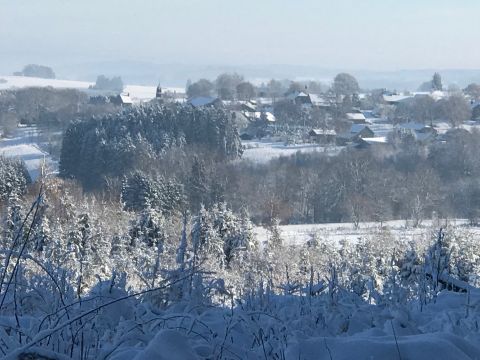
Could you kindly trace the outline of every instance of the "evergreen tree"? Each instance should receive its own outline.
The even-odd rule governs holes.
[[[121,197],[125,207],[125,209],[139,211],[148,208],[154,208],[158,206],[159,202],[159,196],[156,184],[147,177],[148,176],[138,171],[126,178],[125,177],[122,186],[122,190]]]
[[[432,285],[435,292],[442,290],[445,277],[448,277],[451,271],[450,261],[451,251],[452,251],[450,239],[445,234],[442,230],[440,230],[434,243],[428,250],[426,254],[425,265],[427,275],[431,278]]]
[[[204,163],[197,157],[195,157],[192,166],[190,175],[188,181],[188,190],[189,200],[192,211],[196,212],[201,209],[202,205],[207,207],[209,204],[208,198],[209,196],[209,191],[210,191],[207,179],[207,175]]]
[[[27,186],[31,181],[30,177],[26,168],[23,162],[16,160],[12,159],[4,158],[0,156],[0,201],[4,201],[12,197],[18,197],[22,195],[25,191]]]
[[[435,72],[432,79],[432,90],[435,91],[441,91],[443,90],[442,79],[440,74],[436,72]]]
[[[69,265],[74,272],[77,279],[76,291],[78,298],[82,295],[88,287],[89,283],[95,275],[90,266],[93,262],[92,245],[92,232],[89,214],[85,212],[78,214],[75,225],[70,231],[68,235],[68,245],[70,249],[70,254]]]
[[[22,225],[24,218],[24,212],[20,200],[17,196],[13,195],[8,198],[5,215],[3,222],[2,247],[4,249],[16,249],[19,245],[23,243],[26,228],[24,226],[22,229]]]
[[[161,255],[163,254],[166,239],[165,220],[160,211],[148,208],[138,214],[137,219],[132,222],[129,232],[130,240],[130,247],[133,254],[134,261],[136,268],[138,274],[148,286],[153,287],[160,276]]]

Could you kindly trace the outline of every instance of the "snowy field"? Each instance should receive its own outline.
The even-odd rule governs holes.
[[[38,177],[40,168],[44,161],[46,162],[50,170],[57,172],[58,164],[50,158],[49,154],[42,150],[35,141],[36,137],[36,129],[31,127],[22,127],[17,129],[15,134],[13,137],[0,139],[0,155],[11,158],[18,158],[24,161],[28,171],[33,181]]]
[[[18,76],[4,76],[0,75],[0,79],[6,80],[5,83],[0,80],[0,90],[29,87],[46,87],[50,86],[54,88],[64,89],[69,88],[87,91],[93,93],[96,91],[89,90],[88,87],[95,84],[93,82],[77,81],[68,80],[48,79]],[[156,90],[156,86],[129,85],[125,85],[124,90],[125,93],[129,93],[133,100],[139,102],[149,100],[155,98]],[[180,94],[182,94],[186,91],[182,88],[164,87],[162,91]]]
[[[462,231],[471,235],[480,236],[480,227],[469,226],[467,220],[461,219],[451,219],[453,220],[443,221],[434,224],[431,220],[422,222],[420,226],[414,227],[403,220],[388,221],[383,223],[383,227],[378,223],[370,222],[360,223],[357,229],[353,223],[304,224],[300,225],[281,225],[280,228],[282,239],[285,245],[303,245],[314,239],[320,242],[337,245],[344,241],[351,243],[357,242],[360,239],[372,240],[388,236],[407,242],[414,241],[425,243],[431,240],[433,231],[438,231],[440,227],[456,231],[454,232]],[[270,233],[265,227],[256,227],[254,231],[259,242],[261,244],[268,240]]]
[[[331,146],[327,146],[327,147],[316,144],[297,144],[287,145],[283,142],[264,140],[252,140],[250,141],[243,141],[244,151],[242,158],[256,163],[265,163],[273,159],[285,156],[291,156],[298,152],[305,153],[310,153],[314,152],[323,153],[330,155],[337,155],[343,147]]]

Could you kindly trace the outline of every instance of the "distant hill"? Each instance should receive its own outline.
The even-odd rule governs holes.
[[[480,69],[433,69],[382,71],[338,69],[327,69],[320,66],[283,65],[279,64],[267,65],[200,65],[178,64],[159,64],[147,62],[123,61],[97,62],[56,66],[57,72],[61,78],[77,79],[94,81],[99,73],[108,76],[121,75],[123,80],[127,83],[133,83],[145,85],[155,85],[159,82],[168,84],[172,86],[184,87],[188,79],[196,80],[200,78],[215,79],[218,74],[225,72],[237,72],[243,75],[248,79],[257,83],[268,80],[272,78],[300,80],[305,79],[314,79],[327,83],[331,81],[337,73],[346,71],[352,73],[359,81],[361,87],[369,89],[378,88],[385,88],[401,90],[416,90],[420,84],[430,79],[434,72],[438,71],[441,75],[445,85],[454,84],[463,87],[472,82],[480,82]]]
[[[222,65],[162,64],[151,62],[118,60],[114,61],[66,63],[55,63],[51,62],[55,69],[56,78],[94,82],[100,73],[108,77],[121,76],[125,84],[133,84],[155,86],[159,83],[174,87],[184,88],[188,79],[194,81],[201,78],[214,79],[222,72],[237,72],[245,76],[249,80],[259,84],[272,78],[299,80],[313,79],[329,84],[338,72],[348,72],[354,75],[359,81],[361,87],[366,89],[383,88],[402,90],[417,90],[420,84],[431,79],[434,72],[439,72],[442,76],[444,85],[454,84],[463,87],[473,82],[480,83],[480,69],[429,69],[382,71],[326,68],[321,66],[284,65],[280,64],[266,65]],[[5,62],[0,59],[0,74],[7,74],[15,69],[14,65]]]

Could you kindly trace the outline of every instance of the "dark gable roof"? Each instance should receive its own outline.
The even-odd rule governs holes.
[[[219,101],[219,99],[214,97],[204,97],[200,96],[198,97],[194,97],[188,100],[188,103],[194,107],[199,107],[211,105]]]

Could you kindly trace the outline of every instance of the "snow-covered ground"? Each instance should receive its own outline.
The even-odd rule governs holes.
[[[341,151],[342,147],[332,146],[323,146],[316,144],[297,144],[287,145],[283,142],[267,140],[252,140],[248,141],[243,141],[244,151],[242,158],[257,163],[265,163],[275,158],[278,158],[284,156],[290,156],[298,152],[305,153],[310,153],[315,152],[324,153],[330,155],[336,155]]]
[[[69,88],[87,91],[90,86],[95,84],[92,82],[52,79],[46,79],[30,77],[16,76],[4,76],[0,75],[0,79],[6,80],[6,82],[0,81],[0,90],[29,87],[46,87],[50,86],[54,88]],[[155,98],[156,90],[156,86],[129,85],[125,85],[124,90],[125,93],[129,93],[131,97],[134,101],[143,101]],[[186,91],[182,88],[168,87],[164,87],[162,91],[180,94],[182,94]]]
[[[480,131],[480,125],[478,122],[474,121],[466,121],[458,127],[468,131],[471,132],[475,129]],[[436,129],[439,134],[443,134],[447,132],[448,130],[452,129],[452,127],[449,123],[445,122],[438,122],[434,124],[434,128]]]
[[[331,359],[340,360],[433,359],[440,360],[479,359],[480,353],[478,332],[474,330],[478,315],[474,315],[479,306],[480,294],[476,291],[469,295],[449,292],[445,291],[439,294],[436,302],[428,305],[421,311],[413,306],[392,308],[375,307],[345,299],[338,305],[330,304],[326,301],[314,298],[310,303],[306,298],[272,297],[265,301],[267,309],[244,311],[238,308],[233,310],[216,308],[207,309],[198,316],[198,321],[193,320],[194,315],[172,314],[171,318],[178,317],[182,319],[163,326],[154,336],[148,330],[143,337],[137,336],[140,340],[150,339],[145,346],[126,346],[122,343],[111,358],[117,360],[135,359],[139,360],[162,359],[206,359],[211,358],[234,359],[275,359],[296,360]],[[192,325],[185,330],[181,321]],[[471,307],[470,315],[466,316],[467,306]],[[258,341],[258,333],[264,342]],[[227,353],[223,358],[218,353]]]
[[[5,138],[0,138],[0,155],[11,158],[18,158],[24,161],[28,171],[33,181],[38,177],[41,165],[45,161],[50,171],[56,172],[58,168],[58,164],[50,158],[49,154],[40,149],[39,145],[35,143],[37,130],[33,127],[19,127],[13,137]]]
[[[431,240],[433,231],[437,231],[441,227],[443,228],[448,227],[452,229],[458,230],[462,229],[470,234],[480,235],[480,227],[469,226],[467,220],[463,219],[454,219],[446,221],[441,221],[435,224],[431,220],[423,221],[420,226],[415,227],[403,220],[388,221],[383,223],[381,228],[380,223],[370,222],[360,223],[357,229],[353,223],[304,224],[300,225],[280,225],[281,236],[285,245],[302,245],[314,239],[326,243],[337,245],[343,241],[350,242],[355,242],[361,239],[377,239],[383,236],[391,236],[399,240],[408,241],[418,241],[422,242]],[[265,227],[255,227],[254,231],[259,242],[261,244],[268,240],[270,233]]]

